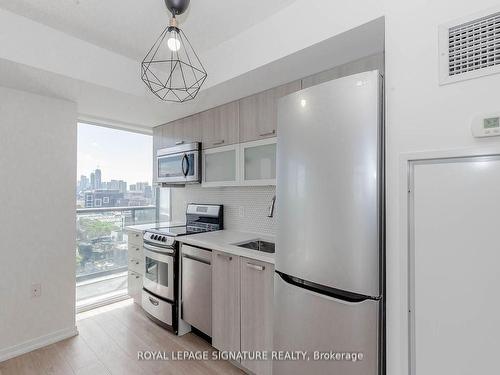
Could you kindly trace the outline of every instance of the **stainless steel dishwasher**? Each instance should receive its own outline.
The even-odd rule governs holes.
[[[181,318],[190,325],[209,336],[211,336],[212,308],[212,303],[211,298],[212,294],[211,277],[212,268],[211,264],[212,256],[212,251],[182,244],[181,250],[182,258]]]

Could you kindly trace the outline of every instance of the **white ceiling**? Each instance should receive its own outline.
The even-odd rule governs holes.
[[[160,33],[168,23],[169,15],[163,0],[0,0],[0,8],[10,11],[104,48],[139,61],[143,58]],[[196,49],[201,52],[208,50],[229,39],[293,3],[296,0],[219,0],[215,1],[203,0],[191,0],[189,10],[179,17],[180,25]]]
[[[0,85],[76,102],[80,118],[148,131],[154,126],[217,106],[296,79],[384,50],[384,9],[379,2],[370,2],[362,8],[354,1],[310,0],[193,0],[181,24],[198,51],[209,74],[207,81],[195,100],[183,104],[162,102],[152,95],[140,79],[140,66],[138,62],[168,21],[168,15],[163,0],[0,0]],[[305,8],[311,15],[305,15]]]

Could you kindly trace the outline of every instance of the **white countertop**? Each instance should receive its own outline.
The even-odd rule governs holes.
[[[275,243],[275,237],[273,236],[255,233],[233,231],[231,230],[222,230],[183,236],[176,238],[179,242],[195,246],[206,248],[253,259],[274,264],[275,260],[274,254],[248,249],[234,245],[234,244],[259,239],[266,241]]]
[[[140,231],[142,232],[152,228],[162,227],[177,226],[182,226],[186,224],[183,222],[167,221],[165,222],[154,222],[143,224],[126,226],[124,230]]]

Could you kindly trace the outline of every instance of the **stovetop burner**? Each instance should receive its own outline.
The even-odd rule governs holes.
[[[144,235],[144,240],[162,246],[172,246],[175,241],[172,237],[183,236],[191,234],[201,233],[211,231],[219,230],[223,229],[223,205],[207,205],[189,204],[186,213],[186,225],[162,227],[158,227],[147,230]]]
[[[188,226],[183,226],[160,227],[147,230],[150,232],[161,234],[167,236],[179,236],[192,234],[206,232],[211,230],[209,228],[203,227]]]

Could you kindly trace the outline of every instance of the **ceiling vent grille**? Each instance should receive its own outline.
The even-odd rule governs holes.
[[[461,20],[440,27],[440,80],[441,84],[445,84],[500,72],[500,11],[493,13],[484,15],[467,20]]]

